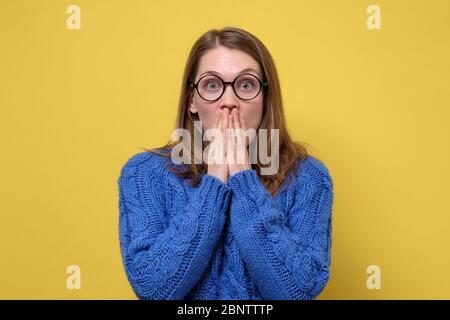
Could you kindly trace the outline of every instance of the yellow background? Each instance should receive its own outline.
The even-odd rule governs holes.
[[[1,145],[0,298],[75,299],[136,299],[123,271],[119,250],[117,180],[122,164],[141,147],[158,147],[168,140],[173,129],[183,68],[190,48],[201,34],[212,27],[237,26],[252,32],[264,42],[274,57],[280,77],[289,129],[294,139],[310,143],[310,152],[325,162],[334,178],[332,272],[330,280],[320,299],[363,299],[450,298],[450,207],[449,203],[450,163],[449,141],[450,133],[450,5],[449,1],[187,1],[43,1],[0,0],[0,141]],[[66,29],[67,7],[75,3],[81,8],[81,30]],[[381,30],[368,30],[366,9],[371,3],[381,7]],[[81,267],[81,290],[68,290],[66,269],[71,263]],[[381,268],[381,290],[368,290],[366,268],[373,263]]]

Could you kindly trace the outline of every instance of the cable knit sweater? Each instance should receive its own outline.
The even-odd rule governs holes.
[[[333,197],[332,181],[328,171],[322,162],[310,156],[298,166],[298,175],[289,183],[285,180],[281,190],[273,197],[263,187],[255,170],[241,171],[228,178],[228,184],[215,177],[204,174],[199,185],[195,187],[189,185],[187,179],[180,178],[166,168],[165,163],[170,160],[148,152],[141,152],[131,157],[123,167],[118,180],[119,194],[119,231],[120,249],[127,278],[139,299],[214,300],[280,300],[314,299],[324,288],[329,278],[331,239],[331,216]]]

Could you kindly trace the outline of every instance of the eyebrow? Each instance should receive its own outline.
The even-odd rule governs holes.
[[[258,72],[258,71],[253,68],[246,68],[242,70],[237,74],[240,75],[244,73],[248,73],[247,72],[251,71],[255,72],[258,76],[258,77],[260,76]],[[221,76],[221,74],[215,71],[211,70],[205,72],[198,77],[199,78],[203,76],[208,74],[212,74],[216,75]]]

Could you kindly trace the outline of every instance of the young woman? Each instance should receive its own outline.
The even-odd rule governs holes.
[[[202,139],[200,154],[191,138],[188,149],[183,149],[183,157],[190,156],[191,163],[174,162],[174,149],[180,145],[170,141],[162,148],[140,152],[131,157],[123,167],[118,181],[119,191],[119,228],[120,248],[126,275],[138,299],[203,299],[314,299],[324,288],[328,280],[331,261],[331,217],[333,198],[333,186],[328,170],[321,161],[309,155],[303,146],[292,141],[287,130],[283,110],[280,86],[275,65],[266,47],[253,35],[239,28],[230,27],[219,30],[211,30],[202,35],[194,45],[188,58],[183,79],[176,127],[184,129],[193,136],[211,129],[224,134],[224,140],[212,135],[210,145]],[[268,166],[257,157],[256,161],[250,161],[249,147],[262,140],[273,157],[276,153],[279,162],[274,173],[262,174]],[[266,137],[248,137],[238,134],[251,129],[269,131]],[[272,129],[278,130],[278,147],[273,151],[274,142],[270,135]],[[232,161],[230,155],[236,156],[240,152],[244,154],[244,161]],[[205,146],[209,147],[207,162],[202,156]],[[201,123],[200,133],[196,124]]]

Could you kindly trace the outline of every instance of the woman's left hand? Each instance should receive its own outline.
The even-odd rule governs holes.
[[[227,134],[227,159],[229,174],[231,176],[241,171],[246,170],[251,170],[252,167],[249,161],[248,151],[247,148],[248,144],[245,135],[246,125],[244,115],[234,108],[229,116],[228,127],[228,131],[232,131]]]

